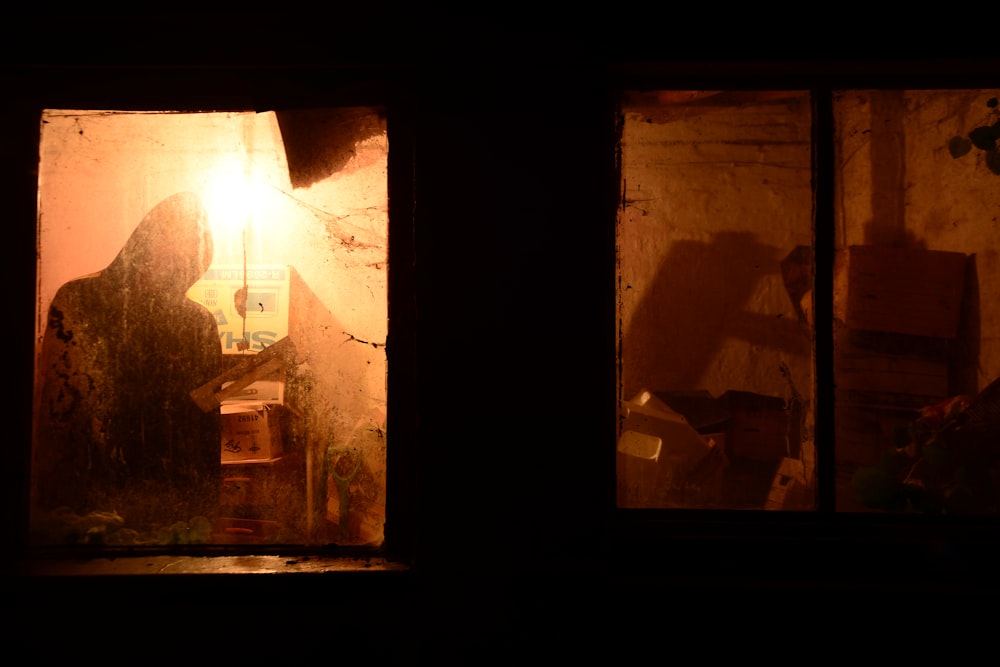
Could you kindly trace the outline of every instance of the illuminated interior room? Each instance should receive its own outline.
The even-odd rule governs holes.
[[[991,336],[997,316],[991,295],[999,269],[989,232],[996,219],[998,97],[995,89],[942,90],[843,90],[833,94],[832,109],[832,235],[817,237],[815,193],[818,166],[813,135],[815,109],[807,91],[653,91],[626,95],[621,107],[621,205],[618,216],[619,430],[617,454],[618,506],[625,508],[816,510],[818,496],[815,421],[817,381],[833,388],[835,436],[822,445],[832,455],[820,466],[833,484],[836,512],[994,514],[1000,511],[1000,424],[995,415],[1000,368]],[[834,249],[829,279],[817,274],[816,244]],[[831,369],[817,375],[817,346]],[[826,308],[831,309],[830,330],[817,329],[817,317],[826,323]]]
[[[330,544],[379,546],[383,539],[386,489],[387,191],[387,138],[384,114],[370,107],[272,112],[150,112],[48,109],[41,118],[38,202],[37,368],[31,538],[38,545]],[[193,349],[204,345],[183,329],[204,327],[209,326],[207,361],[194,361]],[[196,222],[205,230],[197,239],[185,230]]]
[[[45,662],[285,663],[291,656],[364,665],[569,664],[607,656],[626,666],[685,655],[793,661],[841,648],[846,662],[879,652],[992,650],[988,608],[1000,590],[1000,517],[986,496],[955,493],[956,474],[928,475],[941,445],[960,446],[969,424],[989,423],[990,389],[1000,369],[995,349],[997,50],[961,15],[917,36],[898,12],[879,27],[876,14],[830,11],[811,25],[790,24],[754,7],[761,21],[725,21],[735,10],[665,23],[632,6],[597,8],[588,30],[582,6],[535,27],[527,16],[368,5],[358,7],[213,10],[47,9],[30,22],[12,11],[8,63],[0,66],[0,172],[9,291],[10,451],[1,472],[6,541],[1,593],[10,653]],[[968,453],[977,455],[989,432],[976,426]]]
[[[622,205],[619,215],[620,432],[618,450],[618,506],[702,509],[811,509],[815,508],[814,375],[811,110],[807,91],[664,91],[630,94],[622,103]]]
[[[1000,513],[996,407],[1000,361],[994,335],[1000,316],[995,299],[1000,269],[994,247],[1000,168],[997,161],[998,93],[996,89],[844,90],[834,95],[836,187],[834,285],[834,356],[837,498],[837,510],[971,515]]]

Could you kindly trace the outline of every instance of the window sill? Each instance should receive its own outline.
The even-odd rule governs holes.
[[[151,555],[145,556],[31,559],[22,563],[19,569],[21,575],[47,577],[86,577],[116,575],[172,575],[279,574],[303,574],[375,572],[405,572],[411,569],[408,564],[382,557],[363,556],[268,555],[193,556],[182,555]]]

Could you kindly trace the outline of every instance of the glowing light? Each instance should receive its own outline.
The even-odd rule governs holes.
[[[216,261],[227,261],[238,258],[242,259],[246,251],[256,254],[262,251],[262,213],[265,207],[265,199],[268,187],[261,175],[241,161],[235,159],[217,167],[204,186],[203,202],[207,210],[215,241]]]
[[[231,163],[220,167],[211,176],[204,189],[203,202],[206,206],[213,230],[217,235],[228,236],[234,233],[241,233],[251,217],[253,208],[252,202],[254,189],[252,185],[252,177],[242,165]]]

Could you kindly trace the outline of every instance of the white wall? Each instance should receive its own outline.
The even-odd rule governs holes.
[[[786,397],[790,385],[780,369],[786,363],[798,392],[812,395],[812,351],[804,323],[797,320],[781,276],[781,261],[798,246],[813,244],[809,97],[802,92],[743,96],[721,93],[686,99],[676,94],[637,96],[626,108],[622,145],[625,204],[619,220],[620,308],[623,346],[622,393],[627,399],[643,388],[655,391],[705,389],[715,396],[732,389]]]

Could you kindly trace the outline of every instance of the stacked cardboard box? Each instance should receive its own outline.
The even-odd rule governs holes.
[[[851,246],[847,255],[847,292],[846,323],[849,328],[953,340],[958,334],[960,313],[965,281],[966,255],[961,253],[908,248],[865,246]]]
[[[223,464],[239,462],[266,461],[272,460],[281,454],[281,435],[279,423],[279,408],[270,404],[244,402],[223,404],[220,408],[220,417],[222,425],[222,444],[221,459]]]
[[[794,401],[787,401],[783,398],[739,390],[729,390],[716,398],[706,391],[657,392],[656,396],[672,409],[683,415],[697,432],[723,446],[728,457],[779,462],[782,458],[799,456],[801,445],[802,406]]]
[[[777,397],[743,391],[729,390],[720,397],[727,409],[729,418],[726,434],[731,457],[762,461],[779,461],[787,457],[799,457],[801,447],[801,406],[796,402]]]
[[[212,311],[216,318],[227,372],[222,376],[221,388],[212,383],[192,394],[204,409],[218,409],[221,426],[221,457],[220,520],[216,527],[217,539],[225,541],[267,542],[282,525],[276,519],[289,511],[282,504],[283,487],[291,475],[292,459],[284,456],[281,417],[284,411],[286,363],[295,353],[288,336],[291,267],[284,265],[213,265],[188,292],[188,297]]]
[[[908,248],[851,246],[838,262],[846,291],[842,314],[843,322],[836,335],[835,378],[838,402],[843,405],[913,409],[941,400],[949,395],[949,341],[958,338],[968,256],[962,253]]]

